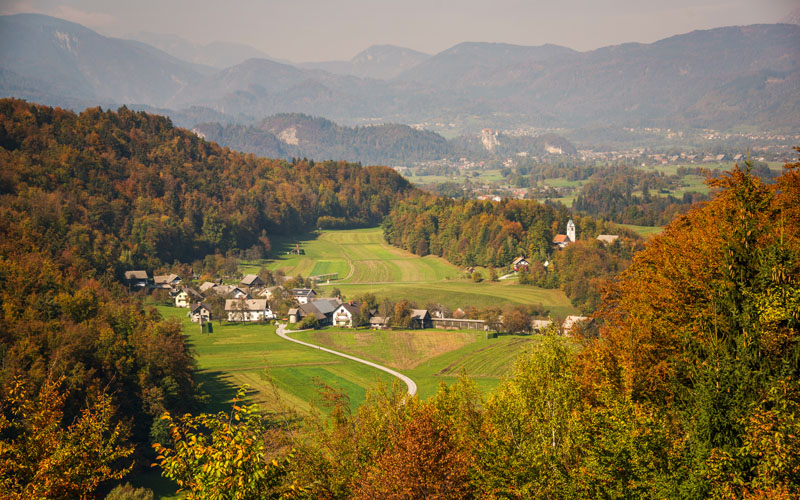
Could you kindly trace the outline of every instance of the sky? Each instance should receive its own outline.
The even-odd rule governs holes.
[[[349,59],[373,44],[397,45],[433,54],[465,41],[502,42],[523,45],[558,44],[582,51],[625,42],[648,43],[680,33],[723,26],[777,22],[800,8],[799,0],[418,0],[75,0],[0,0],[0,14],[31,12],[51,15],[82,24],[107,36],[127,37],[140,31],[176,35],[197,44],[221,41],[247,44],[275,58],[299,62]]]

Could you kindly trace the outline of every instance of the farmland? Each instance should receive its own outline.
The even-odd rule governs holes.
[[[218,321],[214,321],[214,332],[210,334],[200,333],[198,326],[185,317],[186,309],[160,306],[159,310],[164,317],[176,318],[183,323],[188,342],[194,353],[197,364],[197,376],[202,388],[209,396],[210,403],[209,411],[217,411],[225,408],[225,404],[231,400],[239,386],[247,383],[251,388],[250,396],[253,400],[275,411],[285,404],[304,412],[309,409],[311,401],[315,398],[317,387],[314,381],[319,380],[342,389],[349,395],[353,408],[363,402],[367,389],[378,382],[392,383],[393,378],[389,375],[356,362],[287,342],[276,335],[274,325],[254,324],[227,324]]]
[[[430,303],[442,304],[451,309],[470,306],[481,307],[510,304],[541,304],[555,316],[563,317],[575,311],[561,290],[547,290],[519,284],[515,280],[475,283],[466,279],[457,267],[436,256],[420,257],[389,245],[384,241],[379,227],[368,229],[323,231],[315,238],[310,237],[298,242],[281,242],[280,248],[291,249],[298,243],[305,255],[287,254],[285,250],[273,260],[253,263],[244,268],[242,272],[256,272],[260,266],[294,276],[299,274],[305,277],[319,274],[338,273],[339,279],[322,285],[323,290],[335,286],[348,298],[373,292],[379,299],[388,298],[393,300],[408,299],[423,307]]]
[[[532,347],[538,340],[538,336],[503,336],[488,340],[483,332],[435,330],[413,331],[321,330],[292,333],[292,337],[297,339],[331,348],[391,367],[409,376],[418,384],[419,396],[423,399],[433,395],[441,382],[454,383],[463,372],[471,377],[484,393],[496,387],[503,376],[509,372],[517,356],[526,349]]]

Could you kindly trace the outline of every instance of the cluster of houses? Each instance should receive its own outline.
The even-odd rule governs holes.
[[[203,301],[211,295],[225,297],[225,310],[228,321],[247,322],[264,321],[277,318],[269,306],[269,301],[283,294],[284,288],[279,286],[266,287],[264,281],[256,275],[247,275],[236,286],[212,282],[205,282],[196,289],[182,284],[181,278],[173,274],[153,277],[152,283],[146,271],[127,271],[125,275],[125,283],[131,290],[148,288],[168,291],[176,307],[187,308],[192,321],[202,323],[212,320],[212,309]],[[312,289],[294,289],[291,294],[299,304],[303,304],[315,297]]]

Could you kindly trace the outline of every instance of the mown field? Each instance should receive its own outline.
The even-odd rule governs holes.
[[[509,373],[517,356],[538,342],[538,336],[502,336],[488,340],[484,332],[460,330],[430,330],[402,331],[340,330],[328,329],[326,330],[297,332],[292,334],[293,338],[334,349],[391,367],[409,376],[418,384],[419,396],[424,399],[433,395],[440,383],[453,383],[464,373],[474,379],[482,392],[486,393],[498,385],[504,375]]]
[[[630,229],[634,231],[644,238],[648,238],[657,234],[663,231],[663,226],[645,226],[629,224],[616,224],[619,226],[624,227]]]
[[[287,249],[299,244],[306,255],[287,255],[285,251],[273,260],[251,263],[243,268],[243,272],[256,272],[262,266],[293,276],[299,274],[305,277],[336,272],[340,278],[320,286],[324,290],[336,287],[349,299],[365,293],[374,293],[379,299],[410,300],[423,307],[431,303],[441,304],[453,310],[470,306],[481,307],[510,304],[541,304],[555,316],[563,317],[576,311],[561,290],[547,290],[520,284],[512,280],[476,283],[464,278],[461,270],[443,259],[433,256],[420,257],[389,245],[384,241],[380,228],[368,229],[324,231],[317,236],[291,242],[281,242],[281,248]]]

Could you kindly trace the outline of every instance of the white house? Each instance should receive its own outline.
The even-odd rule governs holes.
[[[292,294],[296,301],[300,304],[306,304],[316,296],[315,292],[311,289],[300,288],[296,288],[292,290]]]
[[[225,310],[228,315],[228,321],[247,322],[263,321],[276,318],[274,314],[271,310],[266,299],[227,299],[225,305]]]
[[[347,327],[351,328],[357,324],[360,313],[360,307],[358,303],[343,303],[333,312],[333,322],[334,326]]]
[[[193,303],[197,302],[203,299],[203,296],[198,292],[192,288],[186,287],[181,290],[175,297],[175,307],[188,308]]]
[[[211,309],[205,303],[199,302],[200,303],[193,304],[190,308],[190,317],[192,322],[200,322],[204,323],[210,321],[212,317]]]

